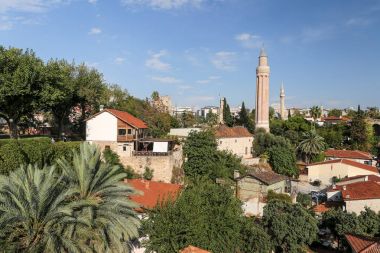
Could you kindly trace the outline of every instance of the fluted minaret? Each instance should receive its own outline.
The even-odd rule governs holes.
[[[219,118],[219,124],[224,124],[224,118],[223,120],[224,112],[224,102],[225,98],[223,97],[221,97],[220,100],[219,115],[218,114]]]
[[[285,105],[285,92],[283,82],[282,83],[280,91],[280,115],[282,120],[286,120],[287,119],[287,115]]]
[[[256,125],[256,129],[262,128],[269,132],[269,80],[270,68],[268,64],[268,58],[263,47],[260,52],[258,68],[257,66],[256,71],[257,76],[256,81],[256,115],[255,119]]]

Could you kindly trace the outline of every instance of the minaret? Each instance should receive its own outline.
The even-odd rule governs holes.
[[[282,83],[280,91],[280,115],[282,120],[286,120],[287,118],[285,104],[285,92],[283,82]]]
[[[224,99],[226,98],[222,97],[220,99],[219,117],[219,124],[224,124],[224,118],[223,120],[224,112]]]
[[[268,64],[268,58],[263,47],[260,52],[259,60],[259,64],[256,70],[257,77],[256,80],[256,115],[255,119],[256,125],[256,129],[262,128],[269,132],[269,80],[270,68]]]

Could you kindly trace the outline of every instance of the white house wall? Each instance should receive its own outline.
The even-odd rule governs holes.
[[[322,164],[310,166],[308,168],[308,180],[311,181],[320,180],[323,185],[331,185],[333,176],[340,178],[351,177],[361,175],[379,175],[378,173],[358,168],[353,166],[340,163],[335,163],[331,164]]]
[[[217,141],[218,146],[218,150],[225,150],[230,151],[240,157],[245,158],[251,158],[252,156],[251,152],[253,145],[253,137],[237,137],[239,138],[233,137],[235,138],[219,138]]]
[[[111,114],[107,112],[103,112],[94,117],[90,119],[86,122],[86,140],[89,141],[107,141],[116,142],[117,140],[117,118]]]
[[[346,207],[346,211],[349,212],[355,212],[356,214],[360,214],[361,211],[364,211],[366,206],[368,207],[372,210],[377,213],[380,211],[380,199],[368,199],[366,200],[355,200],[345,201]]]

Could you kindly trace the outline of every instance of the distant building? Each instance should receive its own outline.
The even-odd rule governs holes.
[[[256,107],[255,114],[256,112],[255,121],[256,129],[261,128],[265,129],[266,133],[270,131],[269,126],[269,84],[270,68],[268,62],[268,57],[263,47],[260,52],[259,59],[259,63],[256,69],[256,98],[255,105],[256,103],[255,109]]]
[[[161,112],[170,113],[168,114],[173,115],[173,110],[171,98],[170,96],[159,96],[158,99],[155,100],[153,99],[150,101],[152,106]]]
[[[321,123],[322,121],[323,125],[331,125],[342,124],[346,124],[350,122],[351,120],[350,118],[343,116],[338,117],[334,116],[328,116],[326,117],[322,117],[321,119]]]
[[[201,128],[171,128],[169,134],[167,135],[177,137],[180,139],[186,139],[192,131],[197,132],[201,131]]]
[[[215,129],[215,135],[217,142],[219,150],[225,150],[229,151],[238,156],[244,159],[252,158],[253,139],[253,135],[245,128],[241,126],[232,127],[228,127],[223,124]]]
[[[214,114],[219,115],[219,107],[215,106],[206,106],[204,107],[199,110],[198,111],[198,116],[201,117],[206,118],[209,113],[210,113]]]
[[[329,149],[324,152],[325,158],[325,160],[343,159],[347,159],[350,160],[369,165],[375,166],[377,161],[374,159],[373,155],[367,152],[356,150],[341,150]]]
[[[188,107],[185,106],[181,107],[175,107],[173,111],[173,115],[175,116],[179,116],[183,114],[184,113],[189,113],[194,114],[194,112],[192,108],[193,107]]]
[[[346,159],[337,159],[335,160],[330,160],[322,162],[311,164],[307,166],[308,180],[311,182],[318,180],[324,185],[328,186],[333,184],[334,178],[338,179],[342,179],[348,177],[363,175],[379,175],[378,169],[375,167],[354,161]]]

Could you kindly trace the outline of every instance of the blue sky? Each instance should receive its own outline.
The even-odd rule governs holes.
[[[252,109],[255,96],[255,70],[260,47],[264,44],[269,57],[271,68],[271,103],[278,102],[280,84],[284,82],[287,98],[286,105],[299,107],[317,105],[342,108],[349,106],[380,106],[380,1],[376,0],[221,0],[0,0],[0,45],[24,48],[32,48],[42,59],[59,58],[87,63],[102,72],[107,82],[116,83],[127,89],[132,95],[142,98],[149,97],[154,89],[165,95],[171,95],[174,105],[189,106],[217,105],[219,96],[225,96],[232,107],[239,105],[243,101]]]

